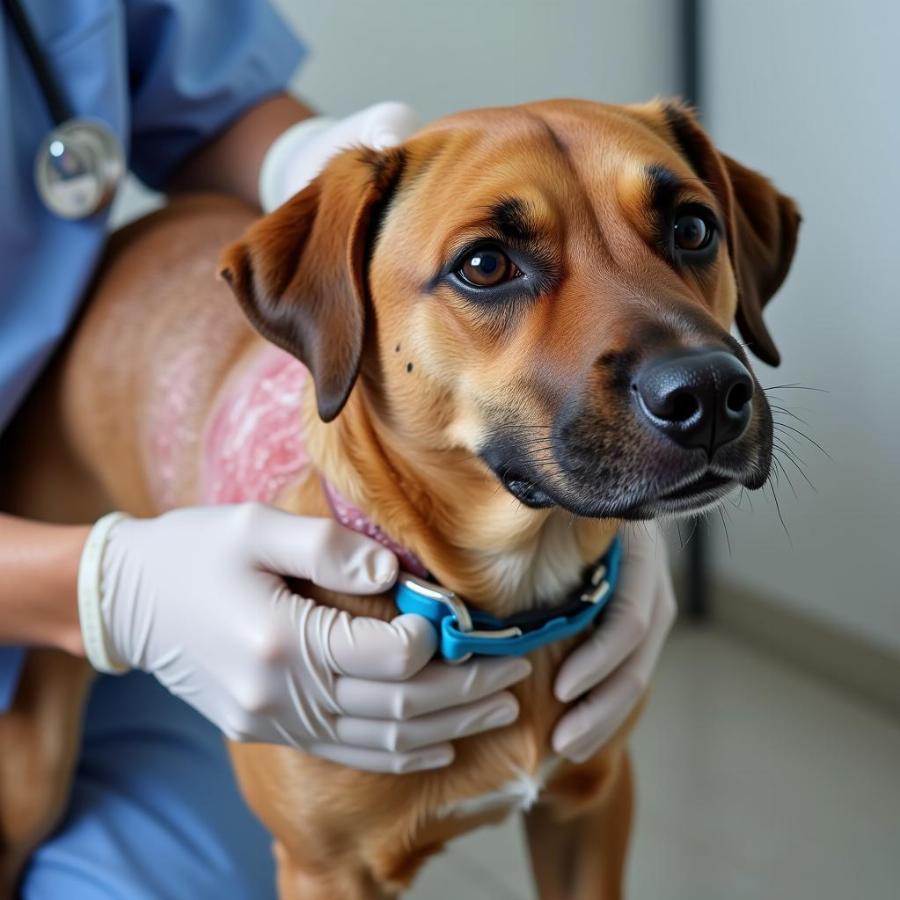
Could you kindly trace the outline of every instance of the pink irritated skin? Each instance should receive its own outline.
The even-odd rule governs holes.
[[[254,501],[273,503],[285,489],[299,481],[311,465],[301,429],[302,407],[309,371],[291,355],[269,344],[234,377],[227,382],[217,398],[202,439],[199,501],[212,505]],[[154,464],[151,471],[154,494],[164,509],[176,505],[179,452],[187,438],[183,425],[190,402],[187,392],[166,391],[167,403],[155,410],[151,439]],[[427,578],[427,570],[414,554],[399,545],[323,477],[323,487],[335,519],[344,526],[375,539],[397,555],[404,570]],[[189,352],[167,371],[172,383],[190,384],[192,368],[202,364],[202,354]]]
[[[198,384],[202,383],[206,350],[197,344],[184,347],[175,357],[163,361],[153,376],[154,381],[148,393],[150,402],[147,412],[147,467],[150,489],[157,508],[167,510],[176,507],[184,491],[184,480],[187,473],[184,463],[187,449],[197,444],[195,407],[198,401]]]
[[[287,486],[297,481],[309,466],[310,462],[301,431],[301,408],[308,372],[300,362],[282,350],[267,346],[234,381],[229,382],[214,407],[203,442],[200,493],[203,503],[222,504],[254,500],[271,504]]]

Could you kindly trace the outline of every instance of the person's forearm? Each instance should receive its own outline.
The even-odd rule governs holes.
[[[173,192],[204,190],[222,192],[238,196],[254,206],[259,206],[258,188],[260,168],[268,148],[287,128],[314,115],[314,111],[301,102],[285,94],[277,94],[249,109],[212,140],[188,159],[175,174],[168,188]]]
[[[0,514],[0,638],[0,643],[52,646],[77,655],[84,654],[78,615],[77,588],[78,569],[82,550],[91,526],[50,525]]]

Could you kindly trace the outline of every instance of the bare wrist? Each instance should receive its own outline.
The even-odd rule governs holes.
[[[4,574],[0,589],[0,643],[54,647],[79,656],[84,656],[78,613],[77,592],[77,578],[82,549],[91,529],[89,525],[53,525],[0,515],[0,569]]]
[[[61,599],[59,617],[51,637],[54,646],[76,656],[83,657],[85,652],[78,612],[78,570],[84,544],[91,530],[91,526],[67,526],[65,535],[61,541],[60,552],[60,565],[61,583],[59,587]]]

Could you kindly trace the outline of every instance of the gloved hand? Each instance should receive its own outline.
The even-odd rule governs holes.
[[[663,644],[675,618],[676,608],[665,543],[656,523],[650,522],[634,528],[626,535],[619,586],[600,626],[568,656],[559,669],[554,688],[557,698],[566,703],[581,698],[561,719],[554,730],[552,741],[554,750],[574,762],[583,762],[595,753],[620,727],[647,689]]]
[[[411,135],[420,126],[420,120],[412,108],[400,102],[381,102],[340,120],[318,117],[305,120],[288,129],[272,144],[263,161],[260,174],[259,193],[261,206],[265,212],[270,212],[306,186],[322,171],[329,159],[341,151],[354,146],[362,146],[380,150],[397,145]]]
[[[297,595],[286,586],[282,574],[307,579],[326,588],[349,593],[376,593],[387,589],[397,577],[397,560],[388,549],[329,520],[295,516],[261,504],[180,509],[153,519],[105,518],[96,524],[85,546],[79,577],[79,610],[88,658],[103,671],[139,668],[147,671],[236,740],[284,743],[352,767],[397,773],[442,766],[454,759],[450,740],[510,723],[519,714],[516,699],[503,689],[527,675],[531,665],[520,659],[480,660],[461,668],[429,661],[437,646],[434,631],[424,618],[406,614],[388,622],[346,614]]]

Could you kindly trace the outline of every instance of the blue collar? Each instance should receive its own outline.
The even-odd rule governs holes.
[[[430,621],[439,635],[441,656],[450,663],[463,662],[473,654],[496,656],[515,656],[524,655],[542,646],[577,634],[589,627],[612,598],[619,576],[621,553],[621,540],[616,537],[604,557],[588,569],[585,577],[560,605],[530,610],[502,619],[471,609],[453,592],[412,575],[402,573],[396,590],[395,603],[400,612],[420,614]]]

